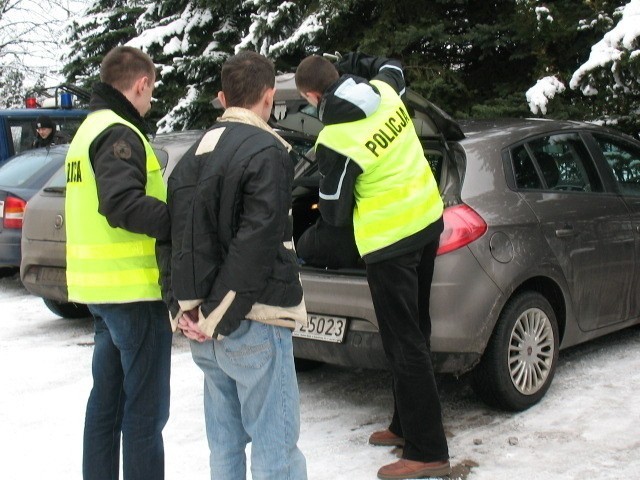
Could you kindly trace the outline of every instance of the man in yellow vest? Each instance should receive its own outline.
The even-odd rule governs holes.
[[[164,478],[164,451],[162,431],[169,417],[169,383],[172,334],[167,309],[161,299],[158,265],[155,254],[155,240],[170,240],[170,221],[165,189],[159,164],[146,136],[148,129],[142,117],[149,111],[155,79],[155,67],[150,57],[138,49],[126,46],[113,48],[103,59],[100,69],[100,82],[94,85],[90,105],[92,111],[81,125],[70,146],[66,159],[67,188],[66,193],[67,278],[69,301],[87,303],[95,322],[95,343],[92,368],[93,384],[86,411],[83,450],[83,479],[88,480],[110,480],[119,476],[120,444],[122,439],[124,480],[159,480]]]
[[[333,225],[347,225],[353,222],[356,245],[366,265],[368,281],[384,348],[393,374],[394,414],[389,428],[372,434],[369,440],[372,445],[403,445],[403,459],[380,468],[377,476],[382,479],[423,478],[450,474],[448,447],[441,418],[441,409],[430,356],[431,323],[429,313],[429,298],[435,257],[443,225],[442,218],[443,206],[437,186],[402,98],[406,87],[399,62],[352,52],[338,61],[337,66],[321,56],[310,56],[301,62],[295,74],[296,86],[303,98],[318,109],[318,116],[325,126],[317,138],[316,155],[321,176],[319,207],[323,220]]]

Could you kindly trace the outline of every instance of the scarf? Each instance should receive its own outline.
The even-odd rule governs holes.
[[[271,134],[280,141],[287,150],[291,152],[292,146],[284,139],[258,115],[252,111],[244,108],[236,107],[230,107],[225,110],[223,115],[217,119],[220,122],[235,122],[253,125],[254,126],[266,131]]]

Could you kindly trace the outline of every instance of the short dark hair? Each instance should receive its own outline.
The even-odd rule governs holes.
[[[339,79],[339,74],[337,68],[326,58],[317,55],[313,55],[304,59],[297,68],[295,75],[295,81],[297,89],[305,93],[312,91],[323,94],[329,87]]]
[[[221,75],[222,90],[224,94],[227,107],[237,107],[248,108],[253,106],[259,101],[266,90],[275,86],[275,69],[273,63],[267,58],[253,51],[243,51],[228,58],[222,66]]]
[[[109,51],[102,61],[100,68],[100,80],[105,83],[110,85],[120,91],[125,91],[131,88],[137,79],[147,75],[152,81],[155,81],[155,66],[151,58],[144,52],[136,48],[128,46],[118,46]]]

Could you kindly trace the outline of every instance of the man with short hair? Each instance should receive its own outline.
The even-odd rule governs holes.
[[[164,451],[162,431],[169,417],[169,382],[172,333],[166,307],[162,302],[155,248],[156,240],[169,240],[170,220],[160,166],[146,135],[148,129],[142,117],[150,110],[155,78],[155,67],[150,57],[139,49],[123,46],[112,49],[103,59],[100,69],[100,82],[94,85],[90,105],[91,112],[80,127],[71,144],[66,159],[67,188],[66,193],[67,281],[69,301],[87,304],[95,320],[95,343],[92,368],[93,384],[87,405],[84,434],[83,475],[84,480],[113,480],[119,477],[120,443],[122,439],[124,480],[162,480],[164,476]]]
[[[403,446],[403,459],[380,468],[377,476],[382,479],[405,479],[447,475],[450,471],[448,448],[441,417],[441,408],[430,355],[431,320],[429,314],[429,298],[435,257],[443,227],[443,203],[419,139],[401,97],[405,90],[404,75],[398,61],[351,52],[335,64],[320,56],[309,56],[301,62],[295,74],[296,86],[303,98],[318,109],[319,118],[325,125],[316,142],[316,157],[321,175],[319,208],[323,219],[331,225],[353,225],[356,244],[366,266],[367,276],[383,345],[393,376],[394,414],[389,428],[372,434],[369,440],[372,445]]]
[[[171,281],[163,281],[165,296],[173,318],[191,342],[192,357],[204,374],[204,404],[212,479],[237,480],[246,478],[245,447],[251,441],[251,470],[253,480],[303,480],[307,479],[305,458],[297,446],[300,426],[299,395],[293,357],[292,332],[297,322],[306,325],[306,312],[292,240],[292,225],[290,216],[293,163],[288,153],[290,146],[267,124],[273,105],[275,78],[274,66],[268,59],[254,52],[245,51],[227,59],[221,70],[222,91],[217,95],[226,111],[183,158],[171,174],[168,184],[168,200],[172,221]]]

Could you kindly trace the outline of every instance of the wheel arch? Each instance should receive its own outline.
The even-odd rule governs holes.
[[[555,313],[558,327],[559,339],[559,344],[561,345],[564,337],[567,321],[567,312],[565,296],[560,286],[551,278],[543,276],[537,276],[528,279],[519,285],[511,294],[505,303],[506,305],[510,299],[525,291],[534,291],[542,295],[549,302]]]

